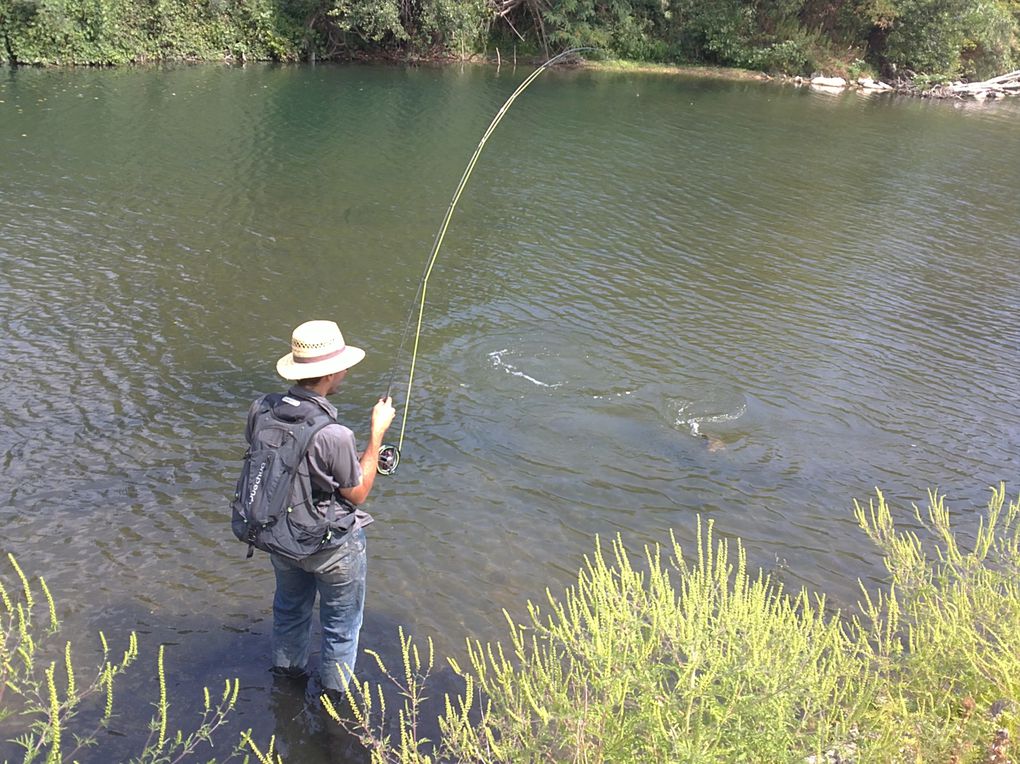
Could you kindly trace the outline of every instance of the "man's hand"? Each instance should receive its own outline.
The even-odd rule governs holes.
[[[382,437],[390,426],[395,416],[395,410],[393,406],[391,397],[386,396],[379,399],[372,409],[369,441],[359,460],[362,471],[362,480],[358,486],[340,489],[340,494],[353,504],[358,505],[365,501],[372,489],[377,471],[379,450],[382,444]]]
[[[385,396],[378,401],[372,409],[371,422],[371,432],[373,438],[381,442],[382,436],[389,428],[395,416],[395,410],[393,406],[391,397]]]

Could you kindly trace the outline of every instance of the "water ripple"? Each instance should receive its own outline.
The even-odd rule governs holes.
[[[1020,446],[1015,385],[1020,375],[1018,165],[997,159],[1020,151],[1014,112],[831,98],[774,88],[623,75],[549,72],[514,108],[488,146],[454,220],[430,285],[400,474],[377,484],[371,507],[372,613],[440,638],[440,648],[456,652],[465,633],[494,636],[493,612],[522,613],[524,599],[570,581],[595,535],[620,534],[631,551],[675,534],[689,548],[699,512],[746,540],[753,563],[852,603],[856,578],[881,576],[881,566],[851,520],[849,504],[881,485],[903,509],[938,484],[962,510],[984,501],[984,486],[1017,475]],[[278,387],[272,364],[286,350],[289,328],[313,312],[338,318],[350,340],[369,350],[338,400],[342,417],[363,438],[371,405],[387,384],[407,309],[450,194],[484,126],[524,73],[481,69],[253,68],[120,73],[23,71],[0,83],[5,101],[27,104],[46,91],[46,110],[0,111],[0,126],[31,138],[9,144],[0,201],[0,385],[0,484],[8,550],[24,555],[74,602],[71,621],[91,628],[106,603],[163,625],[184,613],[213,620],[249,651],[261,651],[271,572],[249,562],[226,528],[226,502],[242,450],[243,411],[252,395]],[[407,352],[394,365],[400,404]]]

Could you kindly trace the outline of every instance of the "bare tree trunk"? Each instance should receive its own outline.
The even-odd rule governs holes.
[[[544,22],[542,16],[542,12],[538,0],[527,0],[527,4],[532,16],[535,21],[536,27],[546,60],[550,57],[549,52],[548,41],[544,26]]]

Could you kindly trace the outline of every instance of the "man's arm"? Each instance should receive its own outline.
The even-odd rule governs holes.
[[[393,420],[395,413],[391,398],[387,396],[379,400],[373,408],[371,418],[371,427],[369,441],[359,460],[362,472],[362,479],[358,486],[339,489],[340,495],[353,504],[357,505],[363,503],[371,492],[377,472],[378,456],[383,437]]]

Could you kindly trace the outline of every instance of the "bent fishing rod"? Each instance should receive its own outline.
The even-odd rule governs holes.
[[[404,438],[420,340],[428,282],[457,205],[478,160],[487,142],[511,106],[539,75],[559,61],[569,56],[585,50],[593,50],[588,47],[578,47],[564,51],[550,59],[533,71],[504,102],[483,134],[462,175],[438,230],[424,268],[414,299],[409,309],[402,336],[388,381],[386,397],[390,398],[396,365],[401,356],[410,332],[417,306],[417,317],[402,418],[397,445],[383,444],[380,449],[377,470],[381,475],[393,475],[397,468]]]

